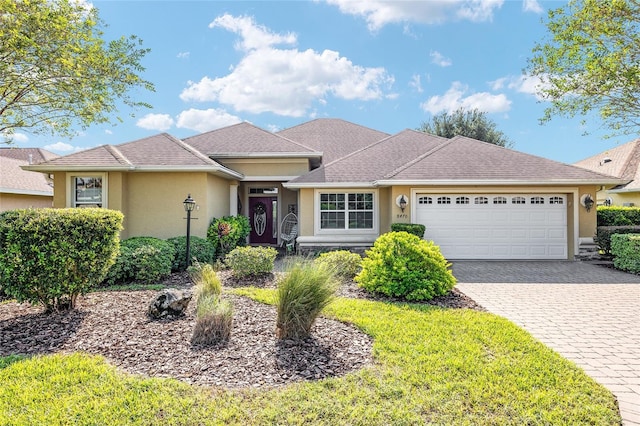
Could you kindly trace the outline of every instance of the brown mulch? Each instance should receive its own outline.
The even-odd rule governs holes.
[[[246,298],[225,293],[223,296],[232,302],[234,307],[233,326],[230,340],[226,345],[214,347],[199,347],[189,343],[195,324],[195,307],[191,303],[185,316],[177,319],[152,320],[146,315],[147,307],[157,292],[156,290],[94,292],[81,297],[75,310],[67,313],[44,314],[43,308],[12,302],[0,303],[0,356],[15,354],[33,355],[37,354],[85,352],[104,356],[109,362],[127,372],[146,376],[175,378],[189,383],[227,388],[270,387],[285,385],[292,382],[344,375],[372,363],[372,339],[351,325],[320,317],[312,329],[312,337],[302,341],[277,341],[275,334],[275,308]],[[429,303],[442,307],[483,309],[455,289],[449,295],[437,298]],[[251,285],[259,287],[275,287],[275,274],[239,282],[227,273],[221,273],[224,287],[234,287]],[[372,296],[352,283],[341,286],[338,296],[388,301],[393,299]],[[174,274],[163,283],[168,287],[188,289],[193,285],[186,274]]]

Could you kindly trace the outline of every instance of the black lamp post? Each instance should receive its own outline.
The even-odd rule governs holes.
[[[186,266],[189,267],[190,265],[190,227],[191,213],[195,208],[196,204],[194,200],[192,199],[190,194],[188,194],[188,197],[184,200],[183,204],[184,208],[187,213],[187,218],[186,251]]]

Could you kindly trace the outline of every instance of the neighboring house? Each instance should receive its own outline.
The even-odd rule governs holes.
[[[448,139],[410,130],[391,135],[337,119],[317,119],[274,134],[245,122],[180,140],[165,133],[116,146],[106,145],[23,168],[55,175],[54,207],[98,206],[120,210],[126,215],[122,237],[148,235],[164,238],[185,234],[186,224],[182,201],[190,194],[200,208],[193,213],[192,234],[204,237],[211,218],[239,214],[248,215],[253,227],[248,241],[252,244],[280,245],[279,222],[289,212],[297,213],[299,220],[297,245],[303,252],[340,247],[363,248],[368,247],[395,222],[425,223],[426,237],[435,241],[448,259],[574,259],[581,242],[591,242],[596,228],[596,209],[587,210],[580,202],[600,186],[624,183],[617,178],[463,137]]]
[[[58,156],[45,150],[36,148],[25,148],[4,147],[0,149],[0,212],[13,209],[28,208],[53,207],[53,190],[52,186],[53,180],[45,173],[36,173],[24,170],[20,167],[26,165],[33,164],[57,158]]]
[[[604,205],[631,206],[640,206],[640,138],[632,141],[580,161],[574,164],[577,166],[601,173],[618,177],[625,182],[617,185],[603,185],[598,188],[597,195],[597,205]]]

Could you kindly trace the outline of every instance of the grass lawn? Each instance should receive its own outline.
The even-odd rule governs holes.
[[[615,425],[621,422],[613,395],[571,363],[533,339],[530,335],[506,320],[491,314],[468,310],[452,310],[420,305],[387,303],[339,298],[327,308],[326,315],[352,323],[374,338],[374,365],[344,377],[297,384],[273,390],[225,391],[194,387],[175,380],[142,378],[117,372],[103,358],[84,354],[41,356],[27,359],[19,357],[0,358],[0,425],[112,425],[135,424],[146,425],[255,424],[400,425],[426,424],[459,425]],[[234,291],[267,303],[273,303],[274,290],[243,288]]]

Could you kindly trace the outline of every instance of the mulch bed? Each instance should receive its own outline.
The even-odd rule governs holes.
[[[188,383],[226,388],[273,387],[285,385],[293,382],[345,375],[372,363],[372,339],[351,325],[321,317],[316,322],[312,331],[312,337],[302,341],[277,341],[275,334],[275,308],[246,298],[225,293],[223,296],[232,302],[234,307],[233,327],[230,340],[225,346],[203,347],[192,345],[190,341],[195,323],[194,303],[190,304],[185,316],[175,319],[151,320],[147,315],[147,308],[157,291],[125,291],[93,292],[80,298],[77,309],[68,313],[45,315],[42,308],[11,302],[0,303],[0,356],[15,354],[35,355],[40,354],[81,352],[102,355],[112,364],[127,372],[146,376],[175,378]],[[430,304],[448,308],[484,309],[455,289],[449,295],[433,299]],[[253,286],[275,288],[275,278],[273,274],[248,281],[237,281],[224,271],[221,275],[224,287]],[[372,296],[352,283],[346,283],[338,290],[338,296],[388,301],[393,299]],[[163,283],[168,287],[188,289],[193,285],[185,273],[174,274]]]

